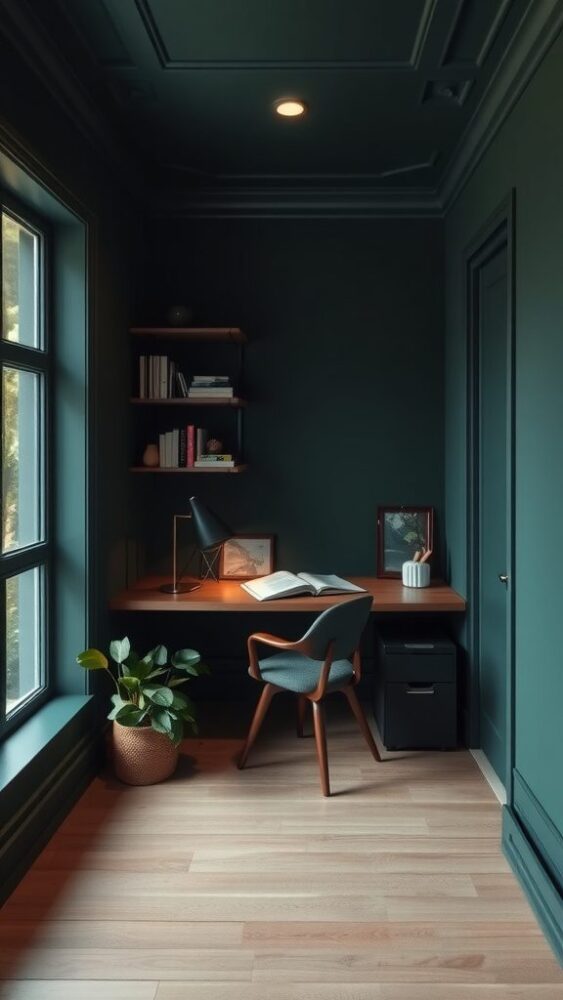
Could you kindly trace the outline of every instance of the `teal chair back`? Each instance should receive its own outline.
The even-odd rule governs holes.
[[[307,646],[307,654],[313,659],[323,661],[327,654],[329,646],[333,642],[332,657],[333,661],[349,657],[358,646],[372,606],[372,597],[369,595],[334,606],[320,614],[299,642]]]

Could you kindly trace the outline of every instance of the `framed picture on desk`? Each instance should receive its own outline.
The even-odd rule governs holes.
[[[222,547],[220,561],[219,574],[221,579],[230,579],[245,580],[268,575],[274,571],[274,534],[242,534],[227,540]]]
[[[413,559],[416,553],[431,552],[433,547],[434,521],[434,511],[433,507],[395,506],[377,508],[377,577],[382,578],[401,578],[403,563]]]

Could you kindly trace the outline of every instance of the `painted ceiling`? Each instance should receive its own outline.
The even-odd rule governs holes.
[[[111,111],[137,155],[174,181],[193,188],[216,187],[265,189],[277,185],[336,190],[357,185],[382,191],[435,190],[516,30],[527,3],[523,0],[128,0],[58,0],[73,31],[97,75],[97,96]],[[297,96],[307,102],[308,114],[301,120],[282,120],[271,111],[274,100],[284,96]]]

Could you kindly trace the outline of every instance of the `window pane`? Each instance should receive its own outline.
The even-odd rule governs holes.
[[[2,551],[6,552],[44,540],[40,499],[43,413],[42,375],[3,365],[2,377]]]
[[[40,644],[41,587],[42,569],[37,567],[6,580],[6,656],[7,678],[6,692],[7,696],[6,713],[12,712],[25,700],[42,686],[41,665],[42,660]]]
[[[41,347],[40,338],[39,309],[39,237],[6,214],[2,213],[2,335],[4,339],[37,348]]]

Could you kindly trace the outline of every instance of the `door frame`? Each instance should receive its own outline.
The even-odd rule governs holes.
[[[469,746],[480,747],[480,717],[479,610],[479,421],[480,417],[479,394],[479,363],[478,278],[480,268],[505,245],[507,258],[507,338],[506,371],[507,375],[506,420],[506,497],[507,603],[506,754],[505,787],[508,805],[512,802],[515,735],[514,712],[515,670],[515,597],[516,593],[515,528],[515,193],[513,189],[480,229],[464,252],[467,361],[467,580],[468,605],[467,626],[469,677]]]

